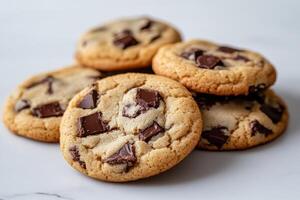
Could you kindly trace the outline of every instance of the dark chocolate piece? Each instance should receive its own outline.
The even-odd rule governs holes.
[[[263,103],[260,107],[260,110],[264,113],[271,119],[273,123],[277,124],[281,119],[283,114],[284,108],[284,106],[280,105],[278,107],[274,107],[270,105],[264,104]]]
[[[97,102],[99,98],[99,96],[98,92],[94,89],[91,91],[85,96],[84,97],[78,105],[78,107],[85,109],[92,109],[97,107]]]
[[[211,144],[215,146],[219,149],[226,143],[229,137],[226,133],[228,130],[228,128],[223,126],[219,126],[217,127],[213,127],[212,129],[203,131],[201,137],[205,139]]]
[[[74,147],[69,148],[69,151],[72,157],[73,161],[75,161],[79,163],[82,168],[86,169],[86,163],[80,159],[80,156],[78,148],[76,146],[72,146]]]
[[[153,24],[154,22],[148,19],[145,21],[145,22],[140,28],[141,31],[149,30]]]
[[[125,29],[120,33],[116,34],[115,37],[114,42],[113,40],[114,45],[122,49],[125,49],[129,47],[134,46],[140,43],[136,40],[134,36],[133,36],[131,31],[127,29]]]
[[[221,59],[215,56],[209,55],[201,55],[203,56],[198,56],[196,59],[196,65],[201,68],[209,69],[213,69],[217,66],[225,67],[223,66],[225,66],[223,62],[222,63]]]
[[[55,117],[62,116],[64,112],[64,111],[61,107],[59,102],[50,102],[52,103],[43,104],[36,107],[32,109],[32,115],[41,118]]]
[[[266,137],[271,134],[273,133],[272,130],[267,128],[261,124],[258,120],[255,120],[250,123],[251,131],[251,136],[255,136],[257,132],[258,133],[265,135]]]
[[[143,111],[149,110],[151,108],[158,108],[159,106],[161,97],[158,91],[154,90],[138,88],[137,90],[136,99],[136,103],[141,106]]]
[[[126,170],[124,171],[128,171],[129,167],[132,167],[137,160],[135,154],[135,149],[133,144],[127,143],[120,149],[120,150],[103,161],[111,165],[126,164]]]
[[[163,128],[156,122],[153,123],[153,124],[145,129],[139,133],[139,139],[146,142],[150,141],[152,137],[153,137],[159,134],[159,133],[164,132],[164,128]]]
[[[184,58],[189,60],[196,61],[196,60],[199,56],[203,55],[204,51],[200,49],[196,48],[192,48],[186,51],[182,52],[180,56]]]
[[[109,131],[109,127],[108,123],[102,120],[102,114],[101,112],[98,112],[85,116],[79,118],[79,125],[78,136],[81,137],[86,137],[91,135],[95,135],[103,133]]]
[[[226,53],[231,53],[229,54],[236,52],[241,51],[241,50],[227,46],[221,46],[218,48],[218,52],[219,51]]]

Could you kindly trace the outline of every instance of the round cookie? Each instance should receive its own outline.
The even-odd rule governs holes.
[[[86,66],[99,69],[105,71],[125,70],[130,69],[142,68],[150,66],[154,55],[160,47],[166,44],[174,43],[180,41],[181,39],[180,35],[176,29],[165,23],[146,17],[138,17],[136,18],[128,18],[116,20],[93,29],[84,34],[78,43],[76,55],[78,62]]]
[[[268,61],[261,55],[252,51],[233,48],[234,47],[222,46],[210,42],[199,40],[191,40],[191,41],[167,45],[161,48],[153,59],[153,69],[156,74],[163,75],[176,80],[180,82],[188,88],[197,92],[218,95],[246,95],[254,89],[263,89],[268,87],[274,83],[276,79],[276,71],[269,61]]]
[[[288,122],[288,112],[285,103],[270,89],[266,91],[254,93],[247,96],[240,96],[230,97],[201,94],[195,94],[194,97],[200,108],[201,108],[203,120],[203,130],[198,148],[209,150],[238,150],[250,148],[273,140],[282,134],[287,126]]]
[[[8,99],[5,106],[3,119],[7,127],[15,133],[22,136],[36,140],[48,142],[59,142],[59,127],[62,115],[72,97],[77,93],[87,86],[91,84],[101,77],[101,73],[95,70],[84,68],[77,66],[71,66],[51,72],[36,75],[23,82],[17,89]]]
[[[174,166],[187,156],[195,147],[199,141],[202,125],[201,115],[198,107],[188,90],[179,83],[167,78],[154,75],[128,73],[109,77],[96,82],[93,86],[86,88],[72,99],[63,117],[60,129],[61,133],[60,145],[62,153],[70,165],[79,171],[91,177],[105,181],[118,182],[132,181],[158,174]],[[93,107],[82,107],[86,104],[93,104]],[[98,98],[92,99],[88,97],[94,95]]]

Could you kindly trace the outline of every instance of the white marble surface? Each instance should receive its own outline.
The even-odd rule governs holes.
[[[287,134],[270,144],[242,152],[227,152],[223,153],[195,151],[177,167],[161,175],[141,181],[123,184],[103,183],[84,176],[75,171],[64,161],[57,145],[39,143],[10,134],[1,123],[0,128],[0,199],[10,200],[61,199],[83,200],[96,199],[226,199],[267,199],[278,200],[287,199],[291,200],[300,198],[300,120],[299,60],[300,36],[300,1],[263,1],[259,0],[243,1],[191,1],[159,0],[94,1],[54,0],[44,1],[38,0],[34,1],[0,0],[0,104],[3,105],[4,100],[20,81],[32,74],[55,68],[71,63],[76,39],[89,27],[118,16],[142,14],[149,14],[170,21],[181,29],[186,38],[204,38],[249,48],[262,52],[276,65],[279,74],[275,89],[288,102],[291,118]]]

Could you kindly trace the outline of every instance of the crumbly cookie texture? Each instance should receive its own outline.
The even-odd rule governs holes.
[[[209,150],[237,150],[250,148],[273,140],[282,134],[286,128],[288,123],[288,112],[285,103],[270,89],[266,91],[254,93],[247,96],[226,97],[202,94],[194,94],[195,99],[202,111],[203,123],[203,130],[198,148]]]
[[[132,18],[116,20],[98,27],[94,28],[83,35],[78,43],[76,55],[78,62],[86,66],[99,69],[105,71],[110,71],[131,69],[142,68],[150,66],[154,55],[160,47],[166,44],[174,43],[180,41],[181,37],[178,31],[171,26],[163,22],[147,17],[139,17],[135,18]]]
[[[93,86],[86,88],[72,99],[63,117],[60,128],[61,132],[60,144],[62,153],[70,165],[79,171],[91,177],[105,181],[120,182],[131,181],[156,175],[174,166],[187,156],[195,147],[199,141],[202,125],[201,115],[198,107],[188,90],[179,83],[167,78],[154,75],[128,73],[109,77],[96,82]]]
[[[153,71],[157,74],[169,77],[180,82],[188,88],[197,92],[218,95],[247,95],[254,88],[259,88],[264,89],[272,85],[276,79],[276,72],[272,64],[261,55],[252,51],[233,48],[234,47],[223,46],[211,42],[199,40],[192,40],[190,41],[167,45],[161,48],[153,59]]]
[[[79,66],[71,66],[55,71],[36,75],[23,82],[12,95],[8,98],[5,106],[3,119],[7,127],[13,132],[19,135],[36,140],[47,142],[59,142],[59,127],[62,116],[69,102],[73,96],[87,86],[91,84],[101,77],[101,73],[92,69],[83,68]]]

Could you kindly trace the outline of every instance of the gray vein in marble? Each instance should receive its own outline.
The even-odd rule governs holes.
[[[66,197],[59,194],[53,193],[39,192],[36,192],[32,193],[25,193],[15,194],[4,196],[0,196],[0,200],[9,200],[18,199],[23,197],[27,197],[27,198],[31,196],[34,197],[34,196],[37,197],[37,196],[50,197],[52,199],[58,199],[69,200],[73,200],[72,198]]]

